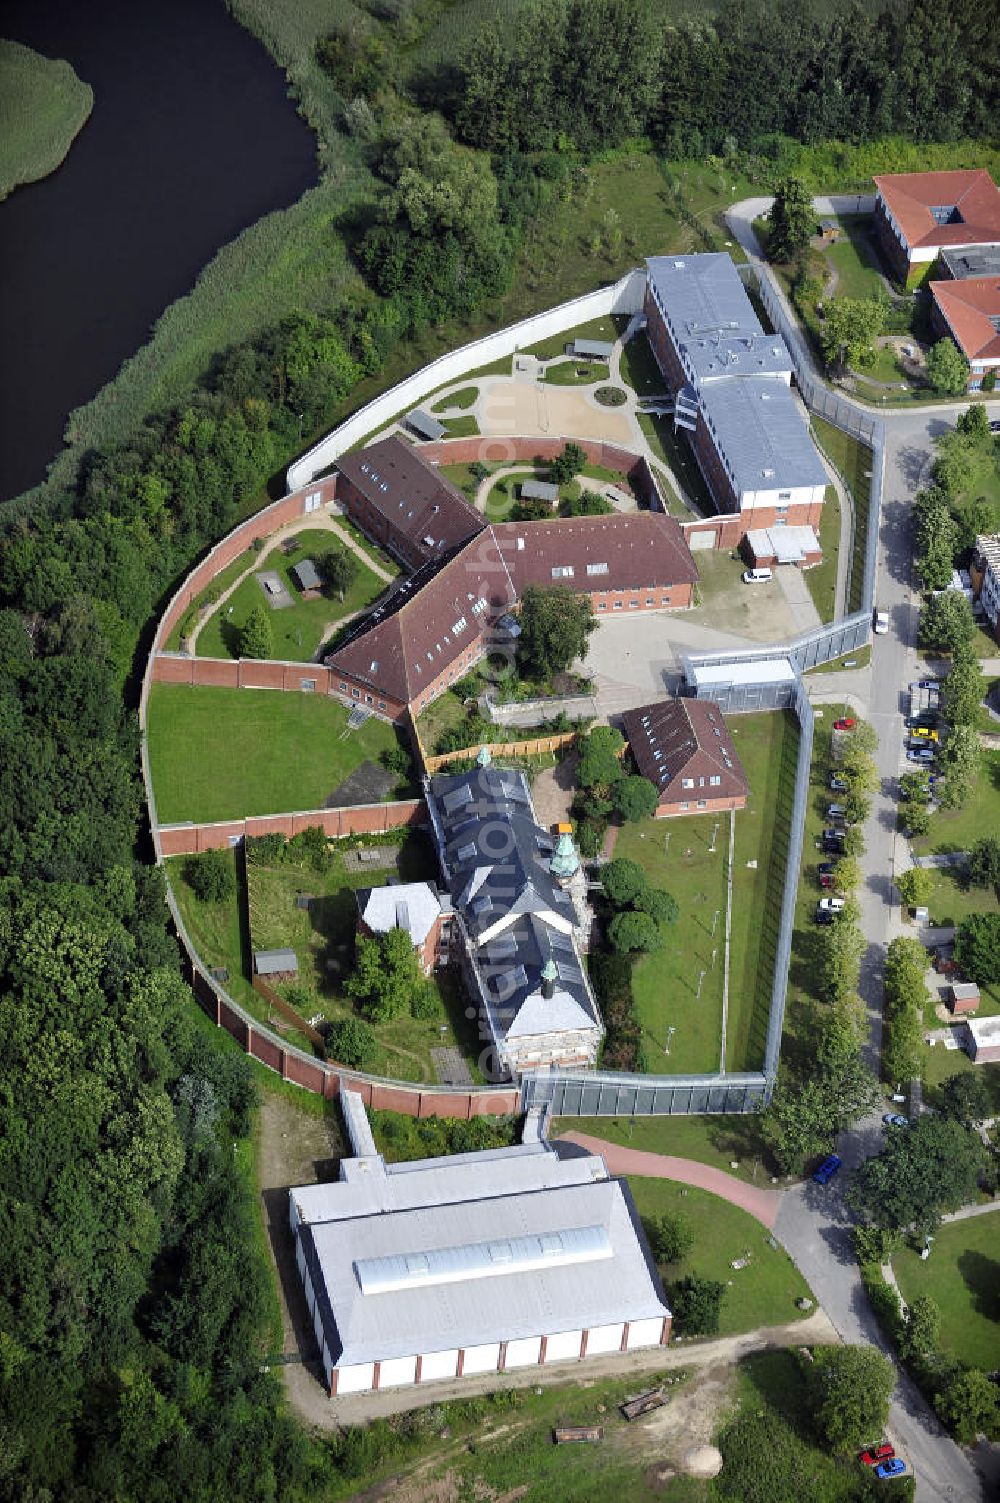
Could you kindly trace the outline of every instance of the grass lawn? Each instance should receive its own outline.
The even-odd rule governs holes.
[[[90,115],[94,100],[93,89],[80,79],[67,61],[51,59],[13,40],[0,40],[0,201],[18,185],[39,180],[56,170],[68,153],[73,141]]]
[[[870,664],[871,656],[871,645],[866,645],[855,651],[808,670],[809,674],[818,674],[865,668]]]
[[[199,595],[175,626],[164,644],[167,651],[180,651],[182,641],[196,624],[202,612],[217,600],[220,594],[236,581],[260,557],[251,549],[247,549],[221,571]]]
[[[835,487],[828,484],[824,503],[821,513],[819,534],[823,555],[821,563],[805,571],[805,579],[816,608],[823,622],[831,622],[834,618],[836,601],[836,585],[839,551],[840,529],[840,503]]]
[[[643,1030],[642,1044],[647,1066],[652,1073],[700,1073],[718,1070],[720,1064],[728,818],[721,821],[714,853],[709,849],[716,819],[707,815],[663,820],[649,819],[623,826],[615,848],[615,856],[638,861],[654,886],[670,891],[681,909],[676,923],[663,928],[665,943],[659,952],[636,959],[632,974],[635,1009]],[[669,1055],[664,1050],[669,1027],[673,1027]],[[696,995],[702,970],[701,995]]]
[[[842,476],[854,501],[854,541],[847,595],[849,612],[857,610],[860,604],[867,539],[871,484],[872,452],[868,446],[822,419],[812,415],[811,422],[812,432],[820,447]]]
[[[468,499],[474,500],[479,482],[471,472],[471,466],[466,463],[461,464],[451,463],[438,466],[438,473],[459,489]]]
[[[837,220],[843,235],[838,242],[824,246],[822,254],[839,277],[835,296],[863,299],[874,297],[883,284],[880,274],[883,270],[872,236],[872,217],[867,215],[845,217]]]
[[[551,1135],[555,1137],[570,1132],[577,1132],[635,1149],[686,1158],[710,1165],[750,1183],[767,1184],[771,1167],[766,1163],[753,1115],[677,1115],[641,1117],[558,1117],[554,1122]]]
[[[474,405],[479,395],[479,388],[475,386],[467,386],[453,392],[435,402],[431,409],[434,414],[454,409],[466,409]]]
[[[638,414],[638,421],[649,442],[651,450],[674,474],[687,497],[701,515],[712,515],[716,511],[711,495],[691,448],[683,436],[674,432],[672,417]]]
[[[237,880],[232,898],[222,902],[202,902],[184,878],[187,857],[171,858],[165,862],[166,874],[190,938],[202,963],[209,969],[218,968],[228,970],[228,978],[221,983],[232,998],[263,1023],[269,1023],[269,1011],[266,1001],[253,990],[250,979],[250,938],[242,876],[242,864],[235,849],[231,854]],[[307,1053],[314,1053],[312,1041],[282,1020],[281,1035]]]
[[[685,1260],[666,1269],[668,1280],[694,1273],[729,1285],[721,1308],[720,1335],[734,1335],[763,1326],[789,1322],[803,1316],[794,1303],[801,1296],[811,1297],[810,1289],[783,1248],[771,1245],[771,1236],[759,1222],[743,1210],[706,1191],[669,1181],[631,1176],[628,1181],[640,1215],[681,1214],[695,1232],[693,1250]],[[749,1267],[734,1271],[730,1263],[749,1253]]]
[[[914,1249],[903,1247],[893,1255],[893,1267],[904,1298],[910,1304],[919,1296],[931,1296],[941,1311],[941,1347],[958,1360],[988,1371],[995,1369],[1000,1356],[1000,1211],[941,1226],[935,1234],[931,1254],[925,1262]]]
[[[728,723],[751,788],[747,808],[736,815],[727,1061],[728,1071],[759,1069],[762,1065],[773,981],[776,944],[786,866],[798,741],[797,723],[790,712],[731,716]],[[747,867],[750,860],[757,860],[756,870]]]
[[[540,360],[551,360],[565,355],[567,345],[572,343],[576,338],[613,342],[617,337],[617,331],[612,315],[606,315],[575,326],[527,348],[525,352],[533,355]]]
[[[419,735],[425,752],[429,755],[433,755],[433,750],[441,736],[447,731],[452,729],[465,719],[466,711],[463,702],[453,690],[449,689],[430,704],[419,715],[416,722]]]
[[[634,1003],[643,1029],[643,1047],[652,1073],[709,1072],[719,1068],[721,1048],[723,969],[729,816],[707,814],[626,824],[619,834],[614,855],[638,861],[654,886],[670,890],[680,906],[678,923],[665,927],[665,948],[636,962],[633,972]],[[794,772],[797,739],[793,721],[784,714],[731,716],[729,724],[751,788],[747,809],[736,814],[733,911],[726,1069],[733,1071],[760,1068],[773,975],[773,947],[783,880],[790,785]],[[668,1056],[664,1048],[670,1026],[674,1028]],[[747,868],[748,860],[757,860],[757,869]],[[715,851],[710,845],[717,825]]]
[[[317,873],[309,865],[249,866],[248,871],[249,927],[253,948],[292,948],[298,958],[299,972],[296,981],[279,985],[277,991],[307,1018],[319,1013],[332,1022],[356,1015],[353,1002],[344,994],[343,984],[353,967],[357,888],[383,885],[391,875],[410,882],[437,878],[437,864],[428,839],[413,835],[399,849],[398,866],[349,870],[338,852],[329,871]],[[467,1060],[474,1079],[482,1079],[476,1060],[481,1047],[475,1025],[465,1017],[465,999],[456,975],[444,970],[430,978],[438,998],[438,1011],[429,1019],[417,1020],[408,1015],[372,1026],[380,1047],[373,1072],[405,1080],[433,1082],[437,1079],[430,1056],[431,1047],[458,1047]],[[315,899],[308,911],[297,907],[297,899],[305,894]]]
[[[620,363],[622,378],[639,396],[666,394],[666,383],[653,354],[649,341],[644,333],[639,333],[623,346]]]
[[[286,554],[281,546],[260,555],[251,572],[203,626],[196,644],[197,657],[239,658],[240,631],[255,606],[267,600],[256,574],[269,569],[278,572],[294,604],[269,611],[274,643],[271,656],[277,660],[312,661],[322,643],[336,623],[369,607],[386,588],[386,584],[354,556],[358,571],[342,602],[332,591],[312,600],[304,599],[291,574],[292,567],[306,558],[317,562],[325,554],[343,550],[343,543],[327,530],[304,528],[298,535],[299,547]]]
[[[480,431],[478,423],[475,417],[470,414],[464,416],[442,419],[442,425],[446,430],[446,437],[454,438],[478,435]]]
[[[960,850],[969,850],[974,842],[985,834],[1000,830],[1000,751],[983,750],[981,770],[973,795],[962,808],[955,810],[939,810],[933,817],[930,830],[927,835],[915,839],[912,844],[915,854],[924,854]]]
[[[609,381],[609,366],[603,363],[582,363],[577,360],[567,360],[548,367],[541,378],[545,383],[563,386],[587,386]]]
[[[378,763],[382,753],[398,744],[395,729],[372,716],[359,730],[344,735],[349,710],[331,698],[311,694],[154,684],[149,699],[148,728],[149,757],[160,822],[207,822],[320,807],[346,776],[368,758]]]

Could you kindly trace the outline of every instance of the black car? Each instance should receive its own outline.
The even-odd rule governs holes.
[[[824,926],[832,924],[835,916],[833,912],[826,910],[817,910],[814,914],[814,921],[819,925]]]
[[[842,831],[834,829],[824,829],[821,842],[823,851],[829,854],[843,854],[845,849],[844,835]]]
[[[837,867],[837,862],[823,862],[818,865],[818,872],[822,875],[832,875],[836,873]]]
[[[831,774],[829,778],[829,787],[831,791],[840,792],[845,792],[849,790],[849,783],[843,778],[835,774]]]

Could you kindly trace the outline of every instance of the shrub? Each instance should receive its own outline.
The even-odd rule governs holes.
[[[638,911],[618,913],[609,925],[609,935],[613,948],[620,953],[635,951],[651,952],[660,949],[663,943],[656,920],[649,915]]]
[[[377,1060],[378,1048],[376,1037],[370,1026],[360,1019],[348,1018],[331,1023],[325,1038],[325,1049],[327,1057],[350,1068],[365,1071],[372,1071]]]
[[[667,1287],[668,1298],[673,1314],[674,1329],[680,1334],[689,1335],[712,1335],[718,1333],[720,1312],[726,1288],[721,1282],[690,1275]]]
[[[199,899],[204,902],[219,902],[228,900],[235,892],[235,873],[232,853],[227,850],[210,850],[189,857],[184,866],[184,878]]]
[[[439,996],[434,988],[429,983],[414,990],[410,1003],[410,1009],[412,1018],[423,1021],[430,1020],[440,1017],[442,1013],[442,1008]]]
[[[642,1218],[643,1226],[654,1257],[657,1263],[677,1263],[690,1252],[694,1242],[694,1235],[688,1222],[682,1216],[665,1213],[657,1217]]]

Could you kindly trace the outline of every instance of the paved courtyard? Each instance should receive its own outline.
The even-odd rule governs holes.
[[[505,436],[537,434],[608,440],[636,450],[644,448],[637,426],[627,409],[603,407],[581,389],[501,378],[486,382],[476,407],[480,428],[484,434]]]

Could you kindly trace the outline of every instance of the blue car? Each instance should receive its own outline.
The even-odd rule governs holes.
[[[920,747],[914,747],[907,750],[907,760],[921,764],[933,763],[934,759],[934,752],[928,748]]]
[[[878,1465],[875,1470],[876,1476],[881,1479],[886,1479],[898,1476],[906,1471],[905,1463],[898,1457],[894,1457]]]
[[[826,1185],[829,1181],[840,1169],[842,1165],[842,1160],[837,1154],[831,1154],[820,1164],[811,1177],[814,1182],[820,1185]]]

